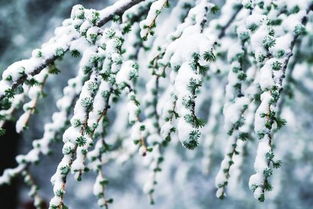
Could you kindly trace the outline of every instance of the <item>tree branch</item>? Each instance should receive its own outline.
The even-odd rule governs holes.
[[[143,0],[120,0],[111,6],[104,9],[100,11],[100,20],[95,25],[99,27],[103,26],[108,22],[113,19],[114,16],[118,15],[122,15],[126,10],[139,3],[145,1]],[[56,61],[56,60],[59,56],[54,55],[54,56],[48,58],[42,63],[39,64],[41,65],[36,66],[30,75],[32,76],[36,75],[42,71],[45,68]],[[24,83],[27,78],[28,75],[24,74],[26,75],[21,76],[17,81],[12,84],[11,89],[12,90],[14,90],[19,86]],[[4,94],[0,95],[0,101],[2,101],[6,96],[7,95]],[[73,41],[76,39],[72,40]]]

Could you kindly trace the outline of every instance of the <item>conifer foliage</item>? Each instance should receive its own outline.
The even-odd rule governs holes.
[[[21,176],[30,188],[36,209],[43,208],[39,187],[31,176],[30,167],[40,161],[41,157],[51,152],[50,145],[61,139],[63,144],[61,161],[57,165],[51,180],[53,192],[49,205],[49,209],[66,209],[65,200],[67,179],[72,173],[77,181],[83,180],[85,173],[92,172],[96,174],[93,191],[100,207],[107,208],[113,201],[105,191],[109,181],[104,175],[103,166],[109,161],[130,161],[137,152],[148,162],[148,168],[151,174],[143,187],[153,205],[159,175],[167,152],[177,145],[203,154],[205,171],[210,168],[215,142],[219,140],[218,135],[227,138],[223,159],[215,180],[217,197],[223,199],[226,195],[231,178],[239,178],[245,159],[244,151],[250,143],[254,145],[255,153],[254,172],[247,183],[255,198],[263,203],[268,192],[272,190],[272,174],[283,164],[275,152],[275,133],[288,122],[281,115],[292,82],[299,82],[299,75],[294,77],[293,69],[301,65],[302,71],[312,71],[312,50],[303,50],[302,43],[313,44],[312,0],[291,1],[287,0],[226,0],[224,4],[218,5],[209,0],[119,0],[112,5],[102,10],[87,9],[80,5],[73,6],[70,18],[64,20],[61,26],[55,29],[54,37],[33,52],[30,58],[13,63],[3,72],[0,84],[0,126],[16,117],[16,132],[24,132],[36,109],[39,102],[44,101],[44,90],[49,78],[63,73],[57,64],[67,54],[80,59],[75,76],[68,81],[61,98],[56,101],[58,111],[53,114],[50,123],[45,124],[42,138],[33,140],[31,151],[16,157],[17,167],[7,169],[0,178],[0,185],[9,184],[13,178]]]

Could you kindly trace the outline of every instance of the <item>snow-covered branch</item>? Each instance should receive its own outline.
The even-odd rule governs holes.
[[[44,93],[45,84],[51,82],[49,78],[59,73],[55,61],[68,52],[80,59],[75,77],[68,81],[62,96],[56,103],[58,111],[52,114],[52,121],[44,126],[42,138],[34,140],[30,151],[15,158],[18,164],[15,168],[5,170],[0,179],[0,185],[9,184],[14,177],[23,176],[31,188],[36,207],[40,208],[40,195],[30,171],[30,166],[52,151],[50,147],[57,137],[63,141],[62,157],[51,180],[53,187],[53,196],[50,202],[50,209],[66,209],[65,198],[68,176],[72,173],[76,180],[82,180],[87,172],[95,173],[93,192],[97,198],[99,207],[108,208],[113,199],[107,197],[108,180],[106,170],[111,169],[107,162],[145,162],[149,179],[140,181],[152,204],[156,201],[157,186],[170,163],[175,164],[173,155],[183,155],[180,146],[189,149],[186,159],[201,156],[204,173],[215,173],[213,160],[223,156],[215,181],[217,198],[225,198],[228,190],[234,190],[241,179],[244,165],[248,164],[251,153],[256,153],[254,164],[255,173],[250,177],[249,186],[257,200],[264,201],[266,192],[272,190],[272,174],[281,164],[275,147],[277,130],[286,124],[286,120],[281,118],[281,113],[288,104],[282,101],[284,86],[296,85],[292,91],[303,88],[310,93],[312,89],[308,78],[299,72],[306,66],[312,66],[310,58],[303,58],[300,66],[293,52],[297,47],[297,54],[311,54],[312,50],[305,51],[299,41],[309,43],[313,34],[311,12],[313,8],[312,0],[294,1],[275,1],[227,0],[220,9],[209,0],[181,0],[177,1],[159,0],[121,0],[102,10],[87,9],[80,5],[74,6],[70,18],[55,30],[55,36],[40,48],[33,51],[31,58],[14,63],[4,71],[0,83],[0,128],[23,107],[23,111],[16,123],[17,132],[24,132]],[[175,165],[179,173],[183,176],[188,166]],[[295,76],[292,68],[299,69]],[[138,152],[140,161],[135,157]],[[248,158],[244,152],[250,152]]]

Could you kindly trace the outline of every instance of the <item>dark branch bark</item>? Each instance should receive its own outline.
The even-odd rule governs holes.
[[[146,1],[144,0],[133,0],[131,1],[127,4],[125,4],[118,9],[107,16],[99,21],[96,25],[99,27],[101,27],[109,21],[112,20],[113,17],[117,15],[121,15],[127,10],[133,6],[141,2]],[[119,3],[118,1],[117,3]]]
[[[224,37],[225,33],[228,28],[232,23],[235,19],[238,14],[242,8],[241,4],[238,9],[236,10],[238,11],[235,11],[231,18],[230,18],[226,24],[227,25],[224,25],[221,29],[221,31],[218,36],[218,39],[222,39],[220,38]]]

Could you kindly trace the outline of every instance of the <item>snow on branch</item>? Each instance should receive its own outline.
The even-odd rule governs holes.
[[[68,52],[80,59],[75,77],[69,79],[61,97],[56,103],[58,110],[52,116],[52,122],[45,124],[42,137],[33,141],[31,150],[16,157],[17,167],[5,170],[0,179],[0,185],[9,184],[16,176],[23,176],[31,191],[30,195],[35,199],[35,208],[41,208],[41,199],[38,188],[30,172],[30,167],[41,160],[41,156],[52,152],[51,144],[62,138],[62,157],[51,180],[54,194],[49,203],[49,209],[67,209],[65,198],[68,177],[72,174],[78,182],[82,180],[87,172],[95,173],[93,192],[97,197],[99,207],[108,208],[113,201],[107,194],[108,179],[104,170],[110,169],[107,163],[113,161],[117,163],[133,161],[135,165],[143,162],[146,168],[147,180],[142,182],[144,192],[148,195],[151,204],[155,203],[158,185],[164,173],[163,169],[170,164],[176,165],[178,171],[184,173],[186,168],[178,166],[174,155],[182,155],[177,147],[185,147],[195,156],[203,156],[202,163],[204,173],[211,173],[214,157],[223,155],[215,180],[216,196],[221,199],[234,192],[242,175],[243,167],[248,161],[245,153],[251,146],[256,155],[254,162],[255,173],[250,178],[248,186],[257,200],[264,201],[267,193],[273,189],[272,178],[275,169],[279,168],[283,159],[279,161],[275,146],[277,130],[286,124],[280,113],[287,104],[282,101],[285,86],[306,81],[301,74],[288,73],[298,63],[293,54],[303,50],[298,42],[310,40],[312,23],[309,17],[313,4],[311,0],[296,1],[252,0],[228,0],[220,8],[208,0],[182,0],[178,1],[158,0],[121,0],[102,10],[87,9],[80,5],[74,6],[70,18],[63,21],[62,25],[55,30],[55,36],[33,52],[31,58],[14,63],[3,72],[0,84],[0,127],[23,109],[16,122],[16,132],[24,132],[39,102],[43,98],[45,85],[53,74],[61,73],[54,62]],[[303,58],[304,62],[310,63],[309,58]],[[303,82],[302,89],[310,86]],[[135,158],[139,151],[140,161]]]
[[[31,58],[27,60],[22,60],[18,67],[16,64],[10,66],[6,71],[9,77],[4,77],[5,73],[3,73],[3,79],[0,83],[1,87],[0,96],[0,102],[4,99],[9,96],[10,92],[15,91],[17,87],[24,83],[28,79],[28,75],[33,76],[39,73],[46,67],[54,63],[55,60],[63,56],[64,54],[69,48],[70,43],[76,39],[76,34],[71,31],[67,31],[68,25],[72,24],[68,19],[63,22],[63,26],[59,27],[55,30],[55,37],[51,39],[48,43],[44,44],[40,50],[34,51]],[[96,27],[101,27],[111,20],[117,15],[121,15],[128,9],[145,0],[120,0],[113,5],[102,10],[95,14],[96,16],[91,21]],[[78,11],[73,8],[73,15],[80,15],[74,13]],[[12,80],[9,78],[12,77]]]

